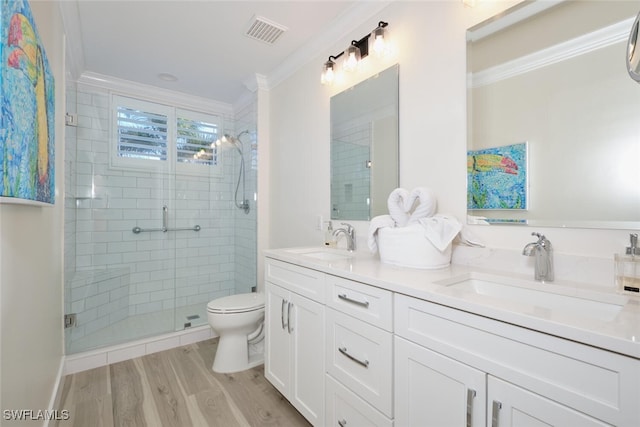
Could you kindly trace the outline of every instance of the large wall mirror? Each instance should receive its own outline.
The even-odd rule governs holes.
[[[467,205],[469,222],[483,224],[520,224],[593,228],[640,229],[640,86],[628,76],[625,61],[628,39],[640,2],[588,1],[526,1],[503,13],[468,30],[467,34],[468,102],[468,198]]]
[[[398,185],[398,94],[399,66],[395,65],[348,89],[332,97],[330,101],[331,138],[330,146],[331,158],[330,176],[331,198],[331,219],[340,220],[369,220],[373,217],[387,212],[387,197]]]

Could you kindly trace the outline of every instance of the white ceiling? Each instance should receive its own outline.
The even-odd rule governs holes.
[[[272,86],[348,34],[370,17],[372,30],[379,19],[374,15],[388,3],[383,1],[310,1],[306,0],[282,1],[154,0],[75,0],[62,2],[61,6],[75,74],[90,72],[173,90],[232,104],[259,83]],[[287,31],[272,45],[249,38],[245,34],[252,19],[256,15],[286,27]],[[164,81],[157,76],[161,73],[170,73],[179,79],[174,82]],[[319,75],[322,63],[317,63]]]

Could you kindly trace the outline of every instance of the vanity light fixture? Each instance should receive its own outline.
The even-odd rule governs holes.
[[[347,48],[344,53],[343,68],[346,71],[354,71],[362,57],[360,48],[358,46],[356,41],[352,41],[352,45]]]
[[[323,71],[321,75],[321,84],[332,84],[335,77],[335,67],[336,65],[334,61],[337,58],[331,55],[323,67]]]
[[[381,57],[387,54],[389,50],[388,32],[386,29],[387,23],[380,22],[377,28],[372,32],[371,49],[376,56]]]
[[[359,40],[353,40],[348,48],[344,51],[336,55],[329,56],[328,60],[324,63],[321,78],[321,83],[331,85],[335,78],[337,70],[335,61],[339,58],[343,56],[342,67],[344,71],[352,71],[356,69],[359,62],[367,56],[368,56],[370,48],[378,56],[383,56],[388,50],[388,32],[386,29],[388,22],[380,21],[375,29],[370,33],[366,35]]]

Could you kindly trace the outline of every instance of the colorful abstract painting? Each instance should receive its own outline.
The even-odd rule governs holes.
[[[527,142],[511,145],[472,151],[467,152],[468,199],[467,204],[468,209],[504,209],[527,210]]]
[[[54,80],[27,0],[0,0],[0,184],[0,202],[19,202],[32,201],[53,204],[55,195],[54,152]]]

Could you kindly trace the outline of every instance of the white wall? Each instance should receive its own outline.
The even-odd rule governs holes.
[[[452,214],[463,221],[466,215],[466,87],[465,29],[518,2],[513,1],[479,2],[475,8],[467,8],[458,0],[412,2],[404,1],[392,2],[386,9],[345,36],[344,40],[328,51],[319,52],[315,59],[270,92],[270,147],[269,248],[321,244],[323,235],[316,227],[318,214],[327,219],[329,212],[329,100],[331,95],[395,63],[399,63],[400,109],[400,186],[409,189],[419,186],[429,186],[437,193],[439,212]],[[519,250],[533,238],[529,234],[534,231],[544,232],[554,244],[557,253],[580,255],[611,259],[614,252],[623,250],[628,243],[629,230],[590,230],[561,228],[537,229],[513,226],[473,226],[471,230],[490,247]],[[351,39],[360,38],[375,27],[379,19],[388,21],[396,49],[396,58],[385,62],[369,57],[363,63],[366,70],[343,84],[329,88],[318,83],[321,67],[326,58],[345,48]],[[363,239],[369,223],[360,221],[356,225],[360,240],[360,250],[366,249]]]
[[[13,205],[0,205],[0,341],[1,409],[48,410],[62,360],[63,350],[63,304],[62,300],[63,266],[63,215],[64,193],[63,189],[64,125],[64,47],[62,23],[56,2],[31,2],[33,15],[55,79],[56,125],[55,133],[56,145],[56,202],[54,207],[40,207]],[[42,425],[42,421],[23,421],[11,422],[3,420],[1,425]]]

